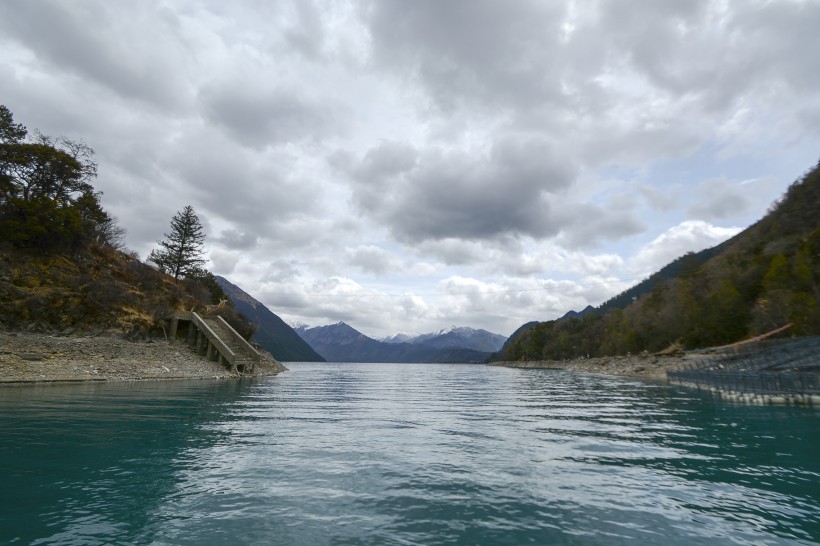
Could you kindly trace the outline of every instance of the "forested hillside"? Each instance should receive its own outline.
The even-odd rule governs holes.
[[[220,314],[245,336],[250,336],[254,330],[233,308],[211,274],[199,268],[195,250],[180,254],[177,249],[176,278],[166,273],[170,269],[160,266],[159,270],[141,262],[136,255],[122,249],[124,231],[101,206],[100,195],[91,185],[98,173],[92,149],[84,143],[29,133],[24,126],[14,121],[12,113],[0,104],[0,328],[69,333],[87,330],[116,332],[137,336],[162,335],[162,321],[175,310],[192,310]]]
[[[731,240],[713,249],[677,260],[653,277],[652,287],[635,302],[622,308],[614,303],[637,294],[628,291],[602,306],[601,311],[574,318],[538,323],[518,331],[508,342],[498,357],[507,360],[544,360],[660,351],[677,343],[681,348],[695,348],[727,344],[790,324],[784,335],[796,336],[820,334],[820,273],[817,268],[820,250],[820,168],[819,164],[802,178],[791,185],[782,199],[773,205],[765,217]]]

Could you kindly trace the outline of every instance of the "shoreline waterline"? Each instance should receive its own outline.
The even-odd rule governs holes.
[[[575,372],[591,373],[656,380],[667,380],[667,372],[680,369],[692,363],[692,359],[684,355],[664,356],[645,354],[645,355],[600,357],[566,360],[512,361],[502,361],[489,363],[486,365],[523,369],[551,369]]]
[[[231,379],[237,377],[226,367],[197,355],[182,344],[171,344],[163,340],[133,341],[111,334],[85,336],[77,335],[64,336],[25,332],[0,332],[0,385],[22,385],[40,383],[59,383],[201,379]],[[554,369],[656,380],[666,380],[666,373],[683,367],[692,361],[684,356],[635,355],[554,361],[507,361],[493,362],[485,365],[524,369]],[[275,375],[287,369],[278,363],[266,362],[261,366],[259,376]]]

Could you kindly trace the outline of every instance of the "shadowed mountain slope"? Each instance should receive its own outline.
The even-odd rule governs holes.
[[[311,362],[322,362],[326,360],[307,343],[289,326],[279,317],[258,301],[222,276],[215,276],[217,282],[239,312],[258,328],[252,339],[279,361],[292,362],[306,361]]]

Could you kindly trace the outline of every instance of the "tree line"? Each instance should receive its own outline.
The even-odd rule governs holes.
[[[73,249],[90,242],[118,245],[122,243],[124,232],[100,204],[100,193],[92,189],[91,180],[97,175],[97,166],[93,159],[93,150],[84,143],[62,138],[56,139],[36,132],[32,134],[21,124],[14,122],[13,116],[7,107],[0,105],[0,238],[16,247],[47,250],[56,248]]]

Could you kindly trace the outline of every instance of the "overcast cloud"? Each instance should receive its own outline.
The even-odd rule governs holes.
[[[317,325],[343,320],[373,337],[404,331],[426,332],[454,324],[484,328],[507,335],[526,321],[550,319],[604,301],[685,252],[716,245],[761,217],[789,184],[818,161],[820,146],[820,3],[816,0],[567,1],[433,0],[294,0],[275,3],[202,1],[8,0],[0,3],[0,99],[27,128],[84,141],[96,150],[103,203],[128,231],[127,246],[144,257],[168,229],[171,216],[190,203],[205,224],[211,271],[229,278],[287,320]]]

